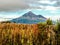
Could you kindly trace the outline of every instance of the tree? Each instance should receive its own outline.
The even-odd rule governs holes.
[[[57,21],[56,28],[56,37],[57,45],[60,45],[60,21]]]
[[[60,21],[57,21],[56,29],[59,33],[60,31]]]
[[[51,18],[47,19],[46,24],[48,25],[52,25],[53,24],[51,19],[49,19]]]

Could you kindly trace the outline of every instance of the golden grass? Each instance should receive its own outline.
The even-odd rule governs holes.
[[[50,44],[50,41],[49,40],[50,40],[50,34],[51,32],[49,32],[50,31],[49,28],[46,27],[46,28],[43,27],[44,29],[43,31],[41,29],[39,29],[39,25],[38,24],[16,24],[16,23],[0,23],[0,45],[44,45],[44,44],[47,44],[47,45]],[[54,35],[52,37],[54,37]],[[41,25],[42,26],[42,25]],[[44,33],[43,33],[44,32]],[[53,33],[52,33],[53,34]],[[54,42],[53,42],[54,43]]]

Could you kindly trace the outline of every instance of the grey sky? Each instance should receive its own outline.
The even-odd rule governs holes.
[[[51,5],[55,7],[60,7],[60,0],[0,0],[0,11],[15,11],[27,9],[42,9],[42,7],[40,7],[40,5],[45,6]],[[54,5],[53,2],[55,1],[56,1]],[[44,1],[42,3],[39,1]],[[48,4],[51,3],[52,2],[52,4]],[[47,3],[44,3],[45,2]]]

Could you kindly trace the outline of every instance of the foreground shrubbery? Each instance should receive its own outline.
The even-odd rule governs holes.
[[[52,23],[53,22],[49,20],[45,23],[33,24],[23,24],[9,23],[0,23],[0,45],[60,45],[59,41],[60,43],[60,34],[59,36],[60,32],[60,23],[57,23],[57,25],[53,25]]]

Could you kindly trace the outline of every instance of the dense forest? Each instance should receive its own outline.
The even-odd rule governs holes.
[[[41,22],[37,24],[20,24],[9,22],[10,21],[5,22],[1,22],[0,25],[0,45],[60,45],[60,23],[58,20],[56,24],[54,24],[53,25],[52,20],[48,19],[47,21],[42,23],[43,22]]]

